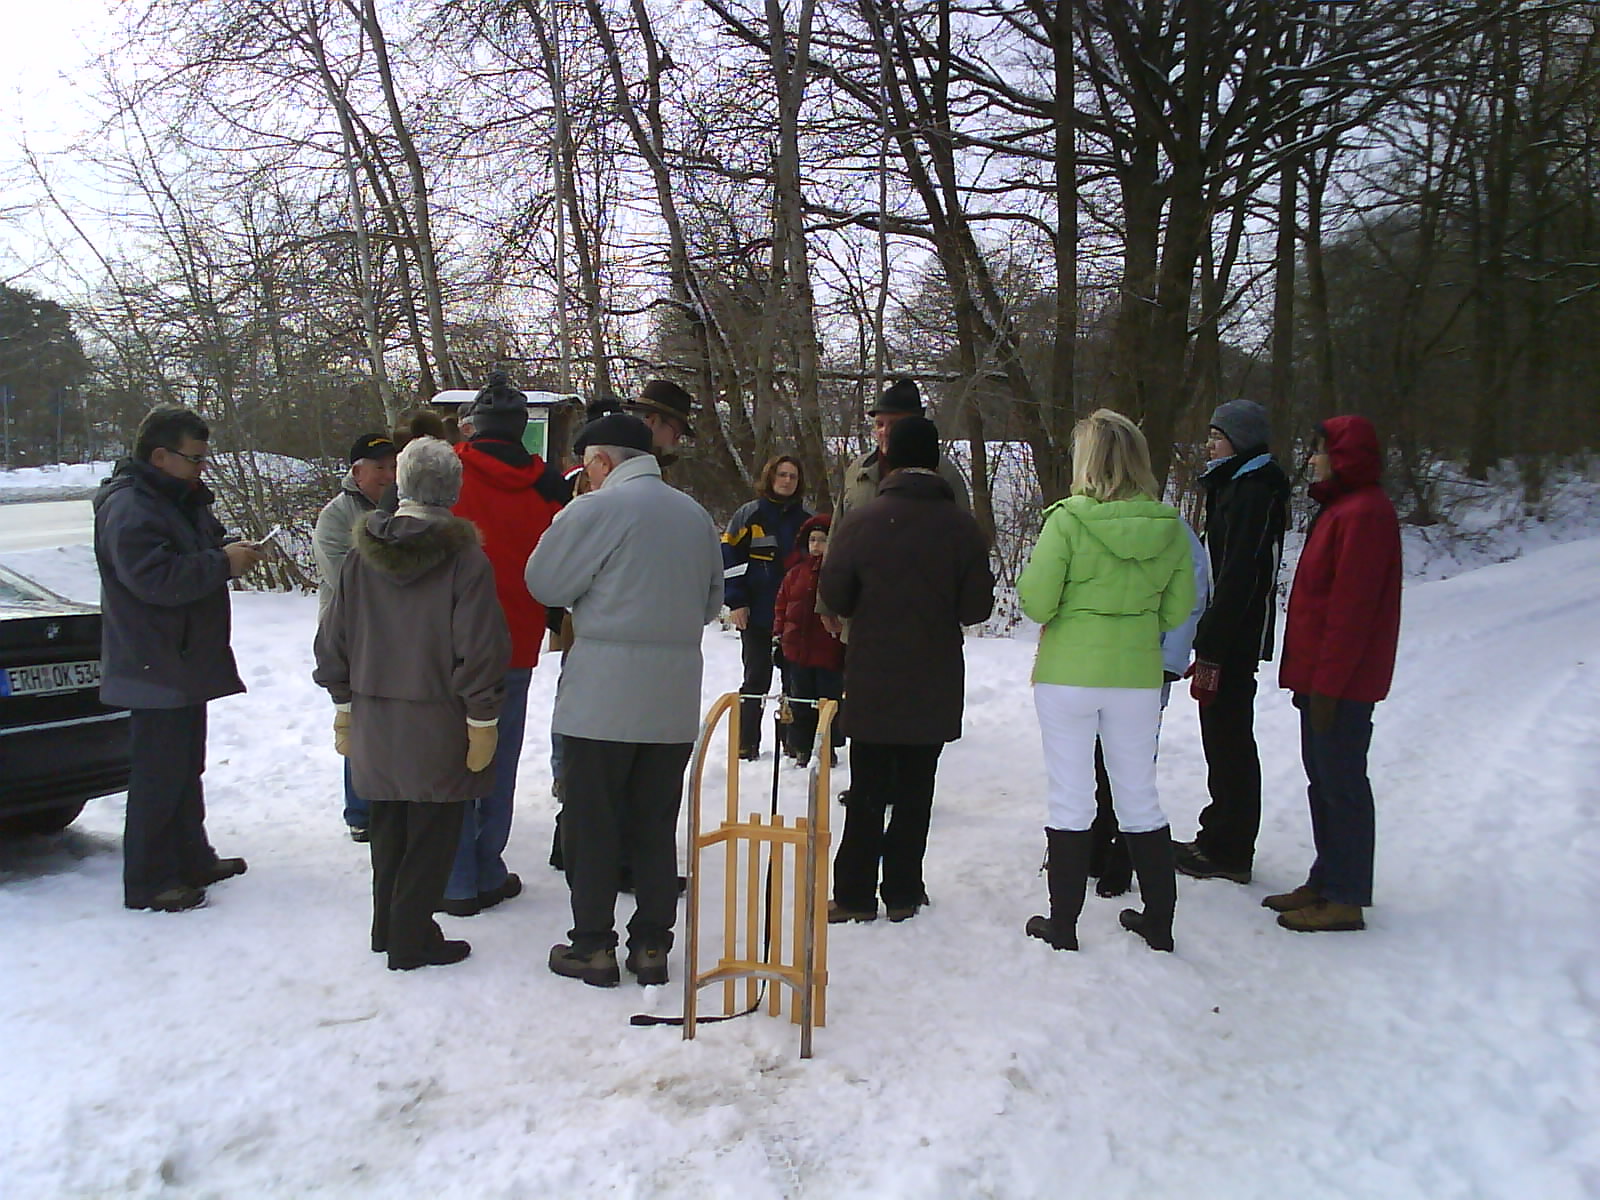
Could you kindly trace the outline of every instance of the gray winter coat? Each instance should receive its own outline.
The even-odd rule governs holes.
[[[352,546],[356,524],[376,507],[361,491],[352,472],[347,472],[341,483],[341,491],[323,507],[316,520],[313,537],[313,554],[319,577],[319,622],[326,613],[342,569],[343,563]]]
[[[203,485],[177,480],[146,463],[124,459],[94,497],[94,547],[102,584],[102,701],[130,708],[178,708],[245,691],[231,649],[231,609],[223,527],[211,513],[212,493]]]
[[[665,744],[693,742],[699,727],[703,627],[720,613],[723,599],[723,566],[717,529],[701,505],[662,481],[656,458],[646,455],[629,459],[613,470],[599,489],[574,500],[553,522],[528,561],[525,578],[531,594],[545,606],[570,608],[576,640],[565,657],[551,727],[562,735],[619,742]]]
[[[349,754],[355,791],[368,800],[454,802],[487,795],[493,767],[475,774],[466,770],[467,720],[497,719],[504,699],[503,680],[510,654],[510,639],[496,593],[492,568],[472,524],[441,510],[427,518],[376,511],[356,527],[354,543],[315,641],[315,682],[327,689],[335,702],[352,704]]]

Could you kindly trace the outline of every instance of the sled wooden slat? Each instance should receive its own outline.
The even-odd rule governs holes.
[[[807,816],[787,820],[783,815],[752,812],[739,819],[740,709],[736,692],[720,696],[707,713],[692,759],[689,798],[689,874],[684,985],[684,1038],[695,1038],[701,990],[721,984],[724,1015],[757,1008],[763,983],[767,986],[766,1012],[778,1016],[788,995],[791,1020],[800,1026],[800,1057],[811,1057],[813,1029],[824,1023],[826,979],[826,901],[829,863],[829,795],[831,775],[827,745],[838,704],[828,699],[818,703],[817,752],[809,778]],[[721,847],[723,903],[720,948],[714,951],[715,962],[701,966],[709,947],[703,945],[701,900],[716,848]],[[715,735],[726,726],[725,806],[721,823],[704,830],[705,770]],[[738,1005],[740,979],[744,981],[742,1006]]]

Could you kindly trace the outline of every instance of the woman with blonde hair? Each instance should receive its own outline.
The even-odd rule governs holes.
[[[1120,922],[1155,949],[1171,951],[1176,890],[1173,846],[1157,793],[1155,763],[1163,674],[1160,634],[1183,623],[1193,607],[1195,586],[1189,537],[1176,509],[1160,502],[1144,435],[1129,418],[1102,408],[1080,422],[1074,430],[1072,495],[1046,510],[1043,529],[1016,586],[1024,613],[1043,627],[1032,679],[1048,777],[1048,881],[1051,915],[1030,918],[1025,931],[1059,949],[1077,950],[1076,922],[1084,899],[1096,807],[1094,751],[1099,736],[1117,815],[1138,879],[1144,910],[1123,909]]]

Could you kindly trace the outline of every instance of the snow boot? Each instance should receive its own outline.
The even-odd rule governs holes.
[[[1082,908],[1088,876],[1092,839],[1090,830],[1067,831],[1046,827],[1048,853],[1046,863],[1050,908],[1050,917],[1035,915],[1025,925],[1025,934],[1043,940],[1057,950],[1078,950],[1076,924]]]
[[[1153,831],[1123,834],[1138,880],[1140,895],[1144,902],[1144,910],[1123,909],[1118,919],[1124,928],[1141,936],[1152,949],[1171,952],[1174,948],[1172,927],[1176,903],[1176,883],[1175,850],[1168,826]]]

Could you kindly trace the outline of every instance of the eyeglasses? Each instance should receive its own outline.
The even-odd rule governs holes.
[[[169,447],[164,447],[168,452],[186,460],[191,463],[197,465],[204,465],[208,459],[208,454],[203,453],[196,455],[188,454]]]

